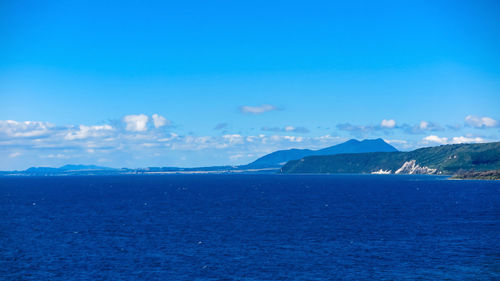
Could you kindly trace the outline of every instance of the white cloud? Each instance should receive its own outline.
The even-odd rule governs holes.
[[[398,149],[401,150],[411,150],[415,148],[414,143],[410,142],[406,140],[396,139],[384,139],[384,141],[392,145]]]
[[[451,142],[455,144],[462,143],[483,143],[487,141],[480,137],[467,137],[461,136],[459,137],[453,137]]]
[[[450,138],[444,137],[439,137],[435,135],[432,135],[428,136],[423,139],[424,143],[428,143],[433,142],[431,143],[446,144],[452,144],[471,143],[482,143],[487,142],[486,140],[480,137],[462,136],[454,137]]]
[[[384,139],[384,141],[390,144],[406,144],[409,143],[405,140],[391,139],[390,139]]]
[[[289,141],[292,142],[301,142],[305,139],[303,137],[289,136],[284,136],[284,139]]]
[[[266,104],[264,104],[260,106],[241,106],[239,109],[241,113],[252,114],[261,114],[266,112],[279,110],[280,109],[272,105]]]
[[[396,124],[395,120],[391,119],[387,120],[385,119],[381,121],[381,127],[388,128],[394,128]]]
[[[51,129],[55,127],[53,124],[47,122],[31,121],[26,121],[20,122],[12,120],[0,120],[0,134],[4,134],[9,137],[19,138],[23,138],[38,137],[48,134]]]
[[[68,132],[64,138],[67,140],[84,139],[88,138],[89,137],[97,137],[106,136],[109,132],[113,130],[113,128],[109,125],[94,126],[90,126],[80,125],[79,130],[71,132]]]
[[[138,132],[142,132],[147,130],[147,124],[149,117],[143,114],[138,114],[140,115],[128,115],[123,118],[123,120],[126,124],[126,129],[127,131]]]
[[[492,118],[488,117],[479,117],[471,115],[469,115],[465,117],[465,122],[470,126],[477,128],[489,128],[496,127],[500,124],[499,123],[498,121]]]
[[[230,145],[241,144],[245,141],[244,140],[243,136],[242,136],[238,134],[228,134],[223,136],[223,139],[229,141],[229,143]]]
[[[429,142],[441,144],[445,144],[448,143],[448,138],[444,137],[439,137],[435,135],[430,135],[426,137],[423,140],[428,143]]]
[[[159,128],[163,126],[171,124],[169,123],[171,122],[164,117],[157,114],[153,114],[152,117],[154,125],[155,128]]]

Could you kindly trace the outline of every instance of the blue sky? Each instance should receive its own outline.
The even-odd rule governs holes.
[[[172,1],[141,3],[137,1],[85,1],[70,3],[59,1],[1,1],[0,7],[0,169],[22,169],[32,166],[57,166],[68,163],[96,164],[115,167],[220,165],[246,163],[273,150],[297,147],[318,148],[335,144],[351,138],[383,138],[401,150],[448,143],[498,141],[500,136],[500,4],[496,1],[286,1]]]

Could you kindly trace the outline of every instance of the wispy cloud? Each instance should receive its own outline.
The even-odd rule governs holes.
[[[392,132],[397,131],[407,134],[415,135],[416,134],[425,134],[431,132],[445,131],[445,128],[438,124],[434,122],[428,121],[421,121],[418,123],[413,125],[404,123],[405,124],[398,125],[394,119],[383,119],[379,125],[356,125],[349,123],[343,123],[337,125],[337,129],[342,131],[346,131],[356,136],[365,136],[379,132],[381,132],[386,135]],[[454,130],[460,129],[459,127]]]
[[[64,138],[67,140],[84,139],[91,137],[101,137],[109,134],[113,129],[114,128],[109,125],[94,126],[90,126],[80,125],[78,130],[71,130],[66,134]]]
[[[296,127],[292,126],[278,127],[269,127],[265,126],[261,128],[262,131],[273,132],[284,132],[303,133],[309,133],[310,131],[305,127]]]
[[[420,123],[412,125],[406,124],[401,125],[400,127],[405,133],[410,134],[425,134],[429,132],[445,131],[444,130],[444,128],[438,124],[430,121],[421,121]]]
[[[349,123],[342,123],[337,125],[336,128],[341,131],[345,131],[349,132],[353,135],[359,137],[366,136],[372,133],[377,131],[381,131],[386,134],[390,134],[393,129],[399,128],[396,123],[395,119],[383,119],[379,125],[356,125]]]
[[[338,130],[352,132],[369,132],[374,130],[374,126],[370,126],[354,125],[350,123],[341,123],[336,126]]]
[[[55,125],[48,122],[30,121],[0,120],[0,135],[11,138],[24,138],[41,137],[49,134],[51,130],[55,129]]]
[[[240,112],[246,114],[261,114],[267,112],[281,110],[281,109],[275,106],[268,104],[262,104],[264,105],[256,106],[250,106],[244,105],[246,106],[240,106],[239,109]]]

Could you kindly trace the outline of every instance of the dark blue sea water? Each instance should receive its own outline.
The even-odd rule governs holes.
[[[500,280],[500,182],[486,181],[450,181],[440,177],[418,176],[349,175],[321,176],[277,175],[167,175],[159,176],[31,177],[0,177],[0,278],[4,280],[316,280]]]

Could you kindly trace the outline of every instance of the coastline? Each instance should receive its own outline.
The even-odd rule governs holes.
[[[451,179],[458,180],[500,180],[500,170],[490,170],[492,171],[471,172],[464,172],[458,173],[452,176]]]

